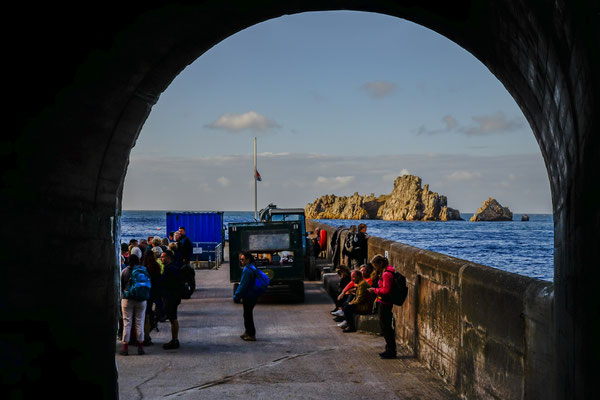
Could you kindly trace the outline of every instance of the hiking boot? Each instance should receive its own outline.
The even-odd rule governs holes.
[[[163,345],[163,349],[169,350],[172,349],[177,349],[181,346],[180,345],[178,340],[171,340],[171,341]]]
[[[123,346],[119,353],[119,354],[123,356],[127,356],[129,355],[127,346]]]
[[[380,358],[383,359],[396,359],[397,357],[396,352],[388,351],[384,351],[386,352],[380,353]]]
[[[241,338],[245,341],[256,341],[256,340],[255,336],[247,335],[245,335],[245,336]]]
[[[145,352],[142,346],[141,346],[139,347],[138,348],[138,355],[144,355],[145,353]]]

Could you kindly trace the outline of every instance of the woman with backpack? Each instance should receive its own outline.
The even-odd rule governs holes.
[[[122,296],[121,305],[123,317],[123,327],[122,348],[119,354],[126,356],[128,355],[128,347],[131,336],[132,325],[134,322],[137,339],[138,354],[141,355],[145,354],[143,347],[144,335],[144,326],[146,306],[150,293],[150,278],[145,268],[140,263],[139,257],[135,254],[130,254],[129,258],[130,264],[121,272],[121,292]]]
[[[386,343],[385,351],[379,354],[382,359],[392,359],[396,358],[396,348],[395,333],[393,325],[393,304],[389,299],[392,293],[395,269],[389,263],[388,259],[382,255],[378,254],[372,258],[371,262],[374,267],[379,278],[376,288],[372,287],[367,290],[377,296],[377,302],[380,327]]]
[[[253,317],[253,310],[257,302],[258,297],[252,291],[256,277],[257,272],[256,268],[253,264],[255,259],[250,252],[244,252],[239,254],[239,259],[240,265],[244,267],[239,285],[233,297],[234,301],[239,301],[241,298],[243,305],[243,312],[245,331],[240,337],[245,341],[256,341],[255,337],[256,333]]]

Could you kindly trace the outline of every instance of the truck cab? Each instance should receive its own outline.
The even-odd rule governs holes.
[[[266,295],[291,294],[296,300],[304,301],[304,289],[305,265],[307,258],[307,246],[304,209],[280,209],[271,203],[266,208],[260,211],[259,221],[236,223],[230,223],[228,228],[229,242],[230,277],[235,292],[239,284],[243,268],[239,263],[238,256],[240,252],[250,251],[254,256],[255,261],[254,265],[268,275],[271,281]]]

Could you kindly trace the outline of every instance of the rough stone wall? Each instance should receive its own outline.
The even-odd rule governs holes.
[[[464,398],[500,398],[504,399],[553,398],[555,394],[554,377],[553,284],[511,273],[376,237],[369,237],[369,257],[387,252],[392,265],[407,277],[409,295],[403,307],[394,307],[397,340],[413,349],[415,355],[455,388]],[[317,226],[328,231],[330,238],[335,227],[308,220],[307,226],[312,229]]]

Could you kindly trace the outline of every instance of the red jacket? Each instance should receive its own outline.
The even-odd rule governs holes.
[[[396,270],[391,265],[387,266],[378,282],[378,288],[374,289],[376,295],[378,296],[376,301],[386,305],[389,305],[393,303],[382,300],[382,296],[391,294],[393,283],[393,278],[394,280],[393,274]]]

